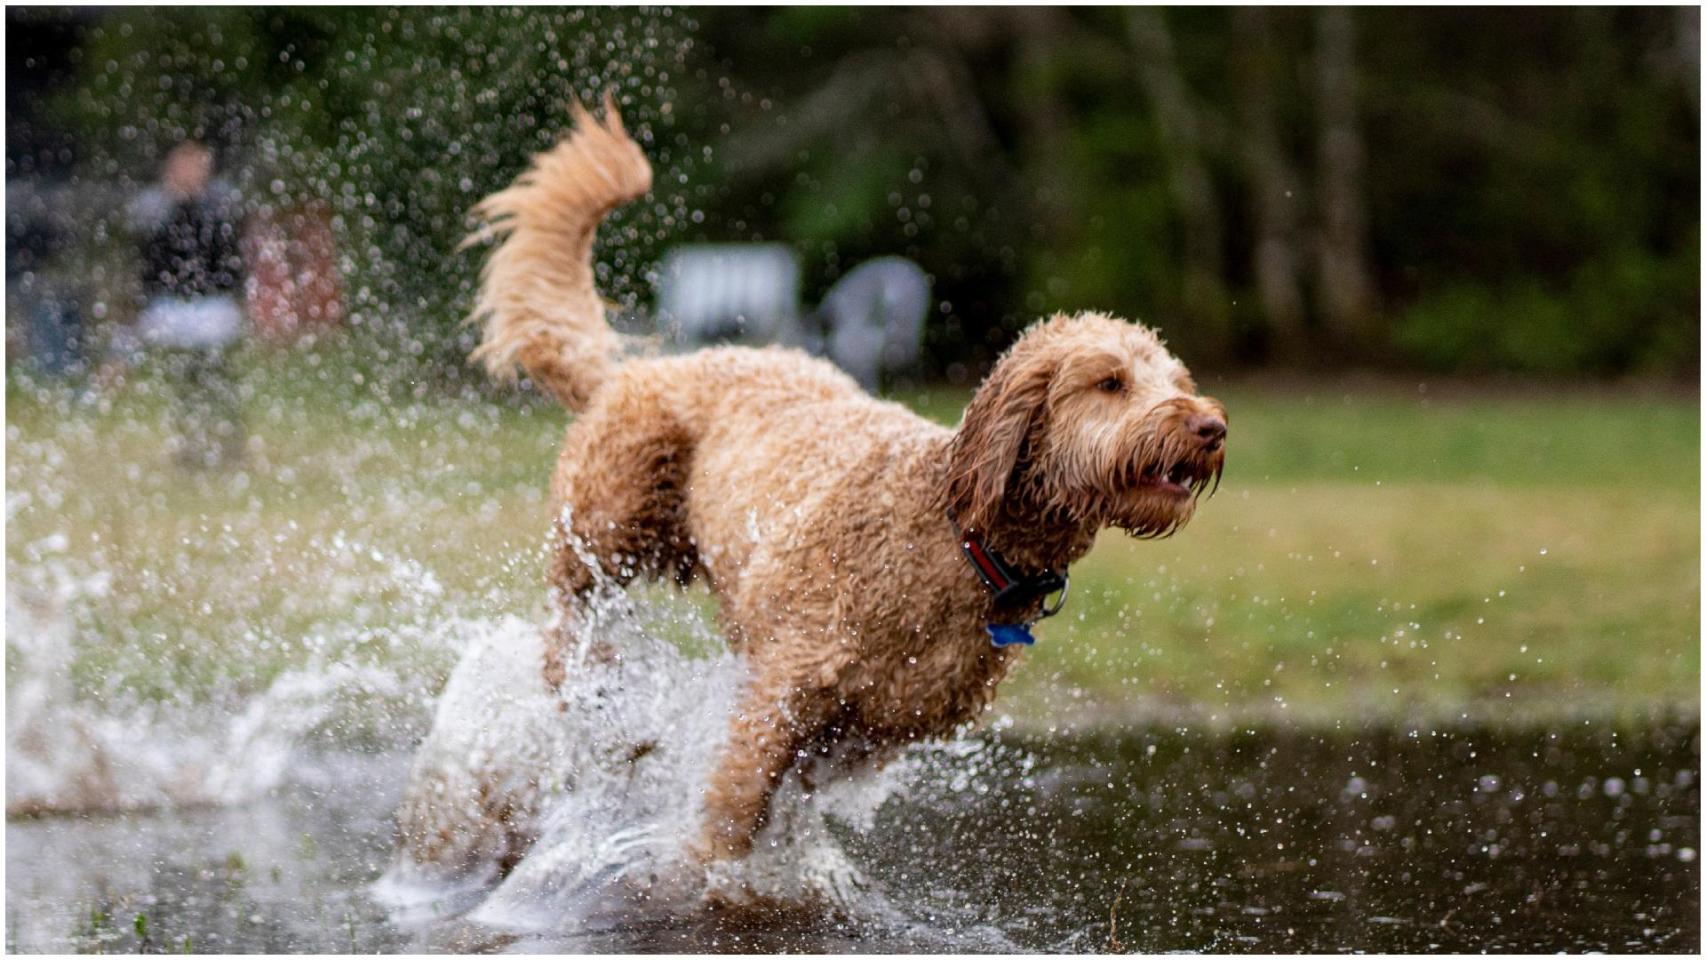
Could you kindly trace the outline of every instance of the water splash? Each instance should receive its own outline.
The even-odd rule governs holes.
[[[375,889],[405,917],[437,917],[478,904],[469,918],[491,927],[533,931],[631,922],[637,912],[674,916],[699,910],[708,899],[727,904],[818,904],[845,913],[867,913],[880,902],[834,835],[832,821],[856,830],[869,829],[881,804],[907,780],[911,766],[903,760],[879,771],[846,766],[832,759],[808,778],[789,776],[775,798],[771,818],[746,860],[703,870],[688,854],[703,820],[702,796],[747,672],[742,658],[723,650],[710,625],[688,605],[608,593],[592,605],[577,635],[596,638],[620,655],[601,659],[586,644],[573,652],[564,683],[554,692],[540,678],[544,652],[540,630],[513,618],[471,647],[445,687],[431,735],[417,757],[414,791],[430,800],[404,814],[405,822],[454,837],[453,848],[438,847],[438,864],[417,862],[407,850]],[[498,809],[535,838],[517,865],[500,880],[505,840],[491,820]]]
[[[232,805],[254,800],[283,783],[309,737],[334,730],[339,741],[409,738],[424,725],[424,707],[416,696],[431,658],[400,658],[394,663],[371,663],[349,654],[366,638],[353,627],[331,636],[313,635],[303,641],[312,651],[303,664],[282,670],[258,694],[223,696],[183,690],[170,699],[152,699],[116,688],[92,694],[77,688],[78,658],[104,656],[112,642],[84,626],[81,614],[109,596],[112,575],[104,571],[80,572],[80,563],[65,555],[64,537],[51,536],[29,546],[30,563],[17,566],[7,584],[8,666],[6,757],[8,815],[125,812],[174,807]],[[422,649],[453,647],[477,625],[451,619],[426,632],[401,628]],[[398,563],[385,574],[421,586],[423,571]]]

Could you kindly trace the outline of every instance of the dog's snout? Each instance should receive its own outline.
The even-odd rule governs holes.
[[[1224,441],[1227,433],[1227,426],[1224,418],[1211,414],[1197,414],[1192,416],[1187,425],[1190,432],[1199,438],[1207,449],[1211,451],[1218,449]]]

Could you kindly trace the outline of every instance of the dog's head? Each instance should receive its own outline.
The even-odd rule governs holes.
[[[967,408],[950,455],[947,495],[962,527],[988,530],[1006,513],[1083,526],[1114,526],[1139,536],[1165,536],[1191,519],[1198,495],[1219,478],[1224,458],[1226,411],[1216,399],[1199,396],[1190,374],[1149,328],[1097,313],[1069,317],[1058,315],[1029,329],[1002,357]]]

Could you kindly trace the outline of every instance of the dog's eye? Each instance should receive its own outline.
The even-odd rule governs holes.
[[[1109,393],[1115,393],[1120,392],[1123,388],[1123,381],[1117,377],[1109,377],[1097,383],[1097,389]]]

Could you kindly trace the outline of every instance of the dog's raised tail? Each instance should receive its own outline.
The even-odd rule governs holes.
[[[602,123],[577,102],[572,104],[573,132],[556,146],[535,156],[530,168],[505,189],[486,198],[472,211],[485,225],[464,242],[464,246],[496,236],[499,241],[484,265],[472,320],[482,326],[482,341],[472,354],[495,378],[512,379],[518,366],[571,411],[583,410],[621,354],[621,337],[605,322],[604,303],[595,286],[591,255],[594,231],[612,209],[645,193],[651,187],[652,169],[638,145],[628,136],[612,98],[607,93]]]

